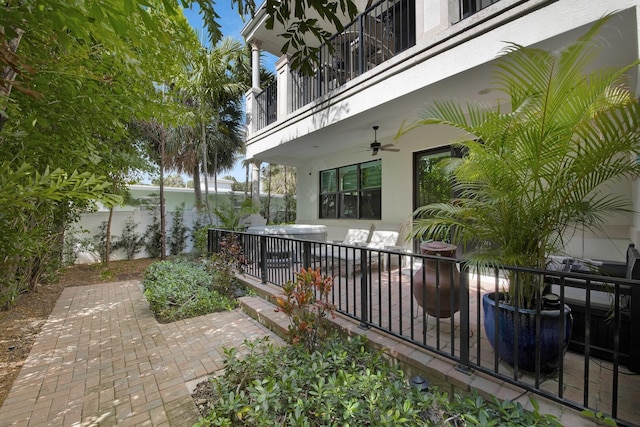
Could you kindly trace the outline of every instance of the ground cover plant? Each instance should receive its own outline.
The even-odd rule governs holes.
[[[226,349],[225,367],[222,374],[200,384],[194,395],[203,416],[197,426],[259,426],[270,425],[315,426],[349,425],[354,426],[465,426],[469,425],[552,426],[560,425],[552,415],[542,415],[534,401],[534,412],[525,411],[519,403],[509,402],[487,401],[476,395],[466,397],[456,396],[452,400],[444,393],[433,390],[422,392],[409,386],[401,369],[388,363],[382,354],[370,351],[362,337],[356,337],[348,340],[334,335],[321,342],[312,353],[303,345],[276,346],[265,339],[245,343],[248,350],[242,357],[237,349]]]
[[[143,283],[145,296],[150,304],[151,309],[160,322],[169,322],[215,312],[234,309],[237,303],[224,282],[214,280],[214,276],[203,263],[188,261],[179,259],[158,262],[151,265],[145,273]]]
[[[403,371],[388,361],[382,352],[371,351],[363,337],[358,336],[348,339],[331,330],[327,317],[333,316],[334,308],[327,299],[333,285],[333,278],[321,274],[320,270],[302,269],[293,281],[287,282],[283,287],[284,294],[276,299],[277,310],[284,313],[289,317],[288,346],[273,345],[267,338],[245,343],[247,350],[241,353],[236,349],[225,349],[226,358],[224,369],[220,375],[198,385],[193,396],[202,416],[199,426],[253,426],[276,425],[305,426],[396,426],[400,425],[423,426],[509,425],[513,426],[560,425],[554,416],[541,414],[536,402],[532,400],[534,412],[528,412],[518,403],[495,400],[488,402],[476,395],[466,397],[456,396],[452,399],[434,389],[425,392],[410,386]]]

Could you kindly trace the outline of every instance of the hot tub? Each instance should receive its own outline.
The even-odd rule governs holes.
[[[326,242],[327,238],[327,233],[326,226],[322,225],[289,224],[287,225],[278,225],[256,226],[252,226],[247,229],[247,233],[262,235],[269,235],[285,237],[302,240],[309,240],[322,242]]]

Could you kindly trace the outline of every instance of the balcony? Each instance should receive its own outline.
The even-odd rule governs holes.
[[[348,24],[342,32],[333,36],[329,43],[319,46],[318,63],[312,75],[304,75],[290,68],[287,57],[281,57],[276,65],[278,80],[262,90],[252,89],[247,95],[249,134],[255,133],[305,107],[328,96],[360,76],[376,69],[399,54],[415,46],[420,35],[417,26],[416,16],[421,12],[416,10],[416,2],[412,0],[382,0],[363,11],[354,21]],[[444,32],[445,28],[465,19],[498,2],[500,0],[450,0],[447,5],[448,9],[431,12],[435,15],[446,16],[437,31]]]
[[[465,382],[471,389],[480,383],[480,388],[497,391],[507,384],[569,408],[605,414],[621,425],[635,425],[640,418],[640,409],[636,403],[640,397],[640,345],[632,340],[638,333],[637,314],[631,308],[630,299],[640,299],[640,282],[633,280],[560,271],[537,271],[559,297],[560,304],[581,304],[573,297],[582,291],[582,303],[586,310],[574,310],[574,326],[568,351],[551,372],[540,369],[525,370],[504,362],[501,347],[494,351],[487,338],[481,301],[486,292],[498,292],[503,284],[504,271],[495,271],[478,275],[466,270],[460,260],[407,253],[394,248],[379,250],[270,236],[237,233],[243,246],[244,274],[257,282],[279,286],[294,278],[295,273],[303,267],[321,268],[335,279],[331,298],[339,313],[356,328],[370,329],[383,336],[417,347],[424,356],[415,356],[420,360],[430,360],[432,356],[448,360],[456,371],[454,388]],[[460,272],[459,307],[450,307],[456,313],[448,318],[436,315],[450,310],[448,304],[443,302],[446,286],[440,287],[435,297],[435,306],[424,311],[413,293],[417,268],[428,262],[435,262],[442,272],[446,263],[454,263]],[[209,230],[209,250],[215,253],[219,248],[218,243],[228,236],[229,231]],[[607,320],[599,319],[595,301],[606,287],[609,302],[606,311]],[[597,329],[606,328],[610,338],[597,341]],[[336,252],[353,254],[350,260],[332,258]],[[398,355],[403,360],[410,358],[410,354]],[[325,255],[314,258],[313,253]]]
[[[320,46],[318,64],[313,75],[303,75],[289,67],[286,61],[280,63],[279,76],[285,76],[278,81],[282,90],[276,90],[277,83],[275,82],[260,92],[248,94],[247,104],[250,108],[249,117],[253,124],[250,128],[254,132],[262,129],[278,119],[278,114],[286,115],[311,103],[337,89],[353,79],[369,71],[403,51],[415,45],[416,41],[416,17],[415,2],[411,0],[382,0],[368,8],[352,22],[340,33],[333,36],[329,43]]]

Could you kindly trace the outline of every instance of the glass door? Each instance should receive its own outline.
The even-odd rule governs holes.
[[[418,207],[433,203],[443,202],[447,202],[452,198],[453,194],[452,182],[448,176],[443,172],[440,161],[454,156],[458,156],[450,146],[428,150],[414,153],[413,167],[414,173],[413,208],[414,212]],[[415,239],[414,244],[414,250],[419,252],[420,239]]]

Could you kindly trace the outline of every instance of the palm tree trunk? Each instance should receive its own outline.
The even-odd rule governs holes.
[[[160,214],[161,252],[160,256],[161,260],[166,260],[166,234],[165,211],[164,182],[165,151],[165,131],[164,126],[161,126],[160,131],[161,132],[160,137]]]
[[[218,190],[217,183],[218,166],[217,161],[217,146],[215,146],[214,149],[214,168],[213,172],[214,182],[214,209],[217,205]]]
[[[201,211],[203,207],[202,194],[200,179],[200,164],[196,163],[193,168],[192,175],[193,175],[194,193],[195,203],[197,211]]]
[[[209,220],[209,224],[212,225],[213,221],[209,202],[208,181],[208,163],[207,154],[206,130],[206,126],[203,120],[201,123],[201,140],[203,152],[203,167],[205,190],[205,204],[206,210]]]

